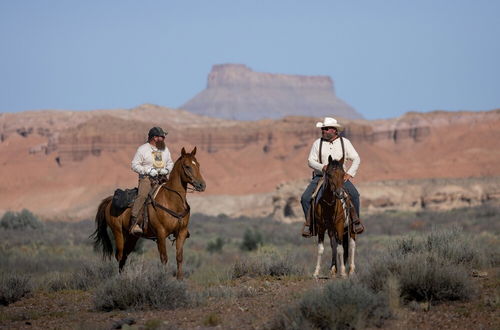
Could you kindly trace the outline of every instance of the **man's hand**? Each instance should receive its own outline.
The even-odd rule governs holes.
[[[159,173],[161,175],[167,175],[169,172],[167,169],[163,168],[162,168]]]
[[[344,182],[345,182],[351,179],[353,177],[347,173],[345,173],[344,176]]]
[[[152,168],[149,172],[148,175],[152,177],[156,177],[158,175],[158,171],[156,169]]]
[[[322,172],[326,172],[327,166],[328,165],[324,165],[322,169]]]

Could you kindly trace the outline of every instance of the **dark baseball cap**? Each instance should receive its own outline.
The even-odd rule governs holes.
[[[165,130],[164,130],[160,127],[154,127],[150,129],[148,135],[148,140],[149,140],[155,136],[160,136],[164,137],[169,133]]]

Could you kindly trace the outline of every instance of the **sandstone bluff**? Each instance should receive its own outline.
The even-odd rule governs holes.
[[[169,129],[168,143],[174,158],[178,158],[181,147],[198,147],[198,156],[208,187],[203,195],[189,195],[194,212],[234,215],[268,215],[274,212],[275,216],[288,221],[298,214],[297,200],[310,173],[306,160],[310,145],[319,134],[314,122],[321,118],[307,117],[286,117],[282,119],[245,122],[204,117],[184,111],[146,104],[133,109],[98,110],[94,111],[37,111],[0,115],[0,212],[27,208],[47,218],[72,219],[90,218],[94,214],[97,203],[119,187],[131,187],[137,184],[137,178],[130,168],[130,162],[138,145],[144,142],[148,129],[156,124]],[[374,121],[358,120],[342,120],[347,124],[346,137],[352,140],[362,157],[362,164],[354,182],[361,190],[363,210],[406,209],[470,205],[499,199],[500,153],[498,146],[500,139],[500,110],[479,112],[455,112],[409,113],[398,118]],[[456,181],[422,181],[430,178],[463,179]],[[469,177],[491,179],[467,181]],[[397,185],[386,180],[397,180]],[[290,184],[277,189],[277,185]]]
[[[327,76],[311,76],[276,74],[255,72],[243,64],[223,64],[214,66],[208,77],[207,88],[180,107],[193,113],[212,117],[237,120],[256,120],[268,118],[276,119],[291,115],[307,116],[311,117],[334,116],[352,119],[359,119],[364,118],[356,110],[336,96],[332,79]]]

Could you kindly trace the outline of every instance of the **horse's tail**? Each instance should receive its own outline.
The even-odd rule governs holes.
[[[89,237],[94,240],[94,250],[102,252],[103,258],[110,258],[113,253],[113,249],[111,240],[108,234],[107,230],[106,213],[105,215],[107,205],[111,202],[113,196],[109,196],[103,200],[100,204],[95,218],[96,226],[97,227],[94,233]]]

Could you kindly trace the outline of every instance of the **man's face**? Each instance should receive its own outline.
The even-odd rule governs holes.
[[[337,128],[331,127],[323,127],[322,129],[321,127],[322,134],[322,138],[326,140],[331,140],[337,136]]]
[[[160,150],[164,150],[165,148],[165,144],[164,139],[166,139],[162,136],[155,136],[154,138],[155,146]]]

